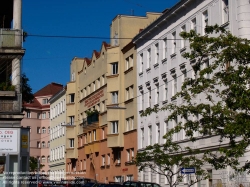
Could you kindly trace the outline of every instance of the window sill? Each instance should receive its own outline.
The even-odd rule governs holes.
[[[155,68],[159,67],[159,63],[158,62],[152,66],[154,66],[154,68]]]
[[[180,49],[180,53],[184,52],[185,50],[186,52],[186,46],[184,46],[184,47]]]
[[[165,100],[163,101],[162,102],[163,105],[168,103],[168,100]]]
[[[139,76],[142,76],[143,74],[143,72],[141,72],[140,71]]]
[[[120,75],[118,74],[113,74],[115,75],[109,75],[105,77],[107,78],[111,78],[118,77]]]
[[[150,67],[146,69],[147,74],[148,73],[152,70],[151,69]]]
[[[158,107],[160,105],[158,103],[154,105],[154,107]]]
[[[165,64],[167,62],[167,58],[163,58],[165,59],[162,59],[161,63],[162,61],[162,64]]]
[[[173,96],[172,98],[171,96],[171,101],[176,101],[177,99]]]
[[[171,59],[175,57],[176,56],[176,52],[170,55]]]
[[[126,74],[133,70],[133,67],[128,68],[125,72],[124,70],[124,74]]]
[[[127,104],[131,102],[133,102],[133,98],[127,100],[123,103]]]
[[[105,165],[100,166],[101,169],[104,169],[105,167]]]
[[[116,167],[120,167],[121,165],[121,163],[116,163],[115,165]]]

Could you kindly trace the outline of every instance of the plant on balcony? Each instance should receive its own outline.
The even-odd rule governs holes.
[[[15,91],[15,86],[10,84],[9,80],[8,82],[4,82],[0,83],[0,91]]]
[[[87,119],[88,124],[92,124],[90,123],[98,121],[98,119],[99,111],[95,110],[90,111],[92,110],[88,110],[86,111]]]

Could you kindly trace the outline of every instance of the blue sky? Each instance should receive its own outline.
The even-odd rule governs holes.
[[[108,38],[110,35],[110,25],[113,18],[119,14],[131,15],[132,11],[135,16],[145,16],[147,12],[161,12],[165,9],[171,7],[180,0],[94,0],[71,0],[73,1],[65,0],[23,0],[22,15],[22,22],[23,30],[32,35],[45,35],[68,36],[86,36],[103,37]],[[103,40],[109,43],[109,39],[85,39],[63,38],[55,38],[28,36],[24,44],[26,52],[22,62],[22,70],[30,80],[29,83],[34,93],[51,82],[56,82],[65,85],[70,80],[69,71],[71,59],[75,57],[91,57],[92,51],[95,50],[99,51]]]

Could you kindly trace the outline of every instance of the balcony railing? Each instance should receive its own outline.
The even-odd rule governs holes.
[[[98,122],[99,120],[99,113],[93,113],[93,114],[87,117],[87,124],[89,125],[95,122]]]
[[[21,112],[22,104],[22,94],[17,94],[14,96],[2,96],[0,93],[0,113],[14,113]],[[5,91],[0,91],[1,93]]]
[[[23,35],[23,31],[21,30],[4,29],[0,29],[0,48],[22,48]]]

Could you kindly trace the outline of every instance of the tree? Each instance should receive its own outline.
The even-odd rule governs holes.
[[[26,75],[24,72],[21,76],[21,81],[22,97],[22,101],[25,102],[31,102],[33,100],[34,96],[32,92],[32,89],[28,83],[29,79],[29,77],[28,79]]]
[[[34,157],[30,157],[29,163],[30,167],[30,172],[34,172],[38,170],[38,159]],[[41,169],[45,166],[43,164],[40,164],[40,169]]]
[[[156,107],[145,110],[141,115],[149,115],[153,112],[163,111],[167,110],[170,111],[167,121],[171,121],[177,119],[186,119],[181,121],[165,135],[166,142],[163,146],[157,145],[147,147],[144,151],[137,153],[136,162],[140,169],[148,167],[154,170],[155,164],[161,166],[166,162],[169,164],[164,169],[164,173],[172,171],[170,166],[183,166],[183,162],[187,159],[188,166],[198,167],[204,178],[209,177],[202,169],[205,164],[209,164],[215,169],[223,169],[229,166],[237,172],[243,172],[248,170],[250,166],[250,162],[240,163],[239,158],[243,156],[250,143],[250,92],[249,88],[250,80],[250,70],[249,66],[250,60],[250,40],[239,38],[233,35],[222,27],[217,25],[205,27],[206,35],[200,35],[192,30],[188,33],[184,32],[180,34],[185,40],[189,40],[191,52],[184,53],[184,57],[189,60],[195,73],[195,77],[186,79],[180,91],[172,99],[181,99],[183,102],[179,105],[172,103],[160,108]],[[212,150],[192,149],[188,147],[182,147],[184,155],[179,153],[178,149],[172,149],[171,146],[182,146],[172,141],[173,135],[182,131],[184,131],[188,139],[193,142],[197,142],[197,133],[201,137],[219,137],[220,141],[215,149]],[[202,98],[201,102],[195,102],[196,97]],[[206,62],[209,62],[209,66],[202,68]],[[196,157],[192,163],[192,154]],[[160,156],[158,160],[154,159],[154,156]]]

